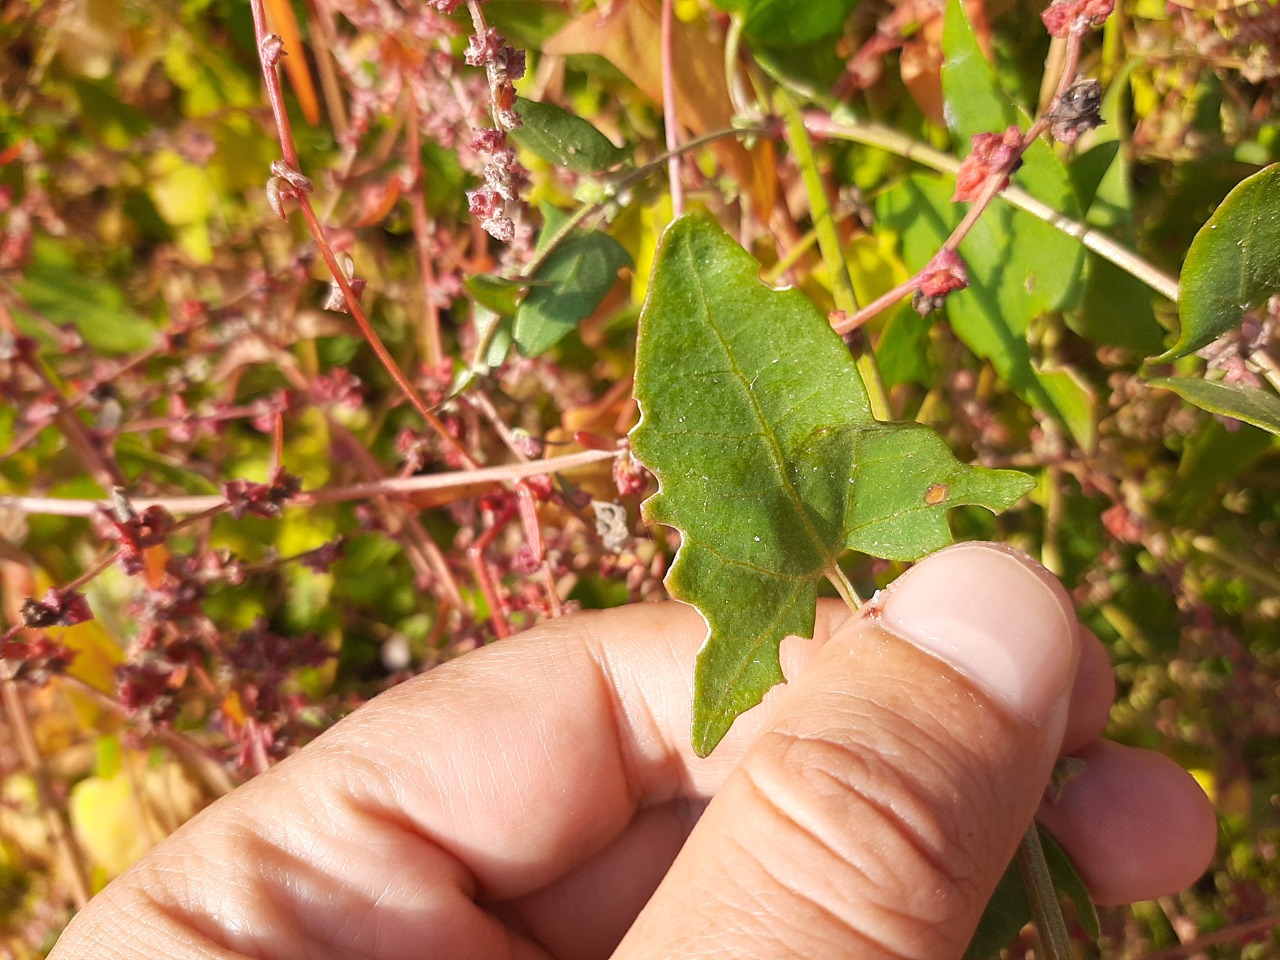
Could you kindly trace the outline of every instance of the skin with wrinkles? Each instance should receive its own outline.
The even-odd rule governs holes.
[[[1036,807],[1059,749],[1086,756],[1090,766],[1043,815],[1099,896],[1108,902],[1153,897],[1190,883],[1209,859],[1214,837],[1212,814],[1193,780],[1162,757],[1099,741],[1112,691],[1105,651],[1070,618],[1079,666],[1062,681],[1059,725],[1020,721],[971,680],[869,619],[824,602],[815,639],[783,644],[786,684],[738,722],[714,754],[699,761],[689,745],[690,666],[706,629],[697,614],[678,604],[651,604],[563,618],[435,669],[379,697],[294,756],[204,811],[112,884],[73,921],[51,955],[52,960],[417,958],[760,957],[958,957],[992,886]],[[997,564],[992,593],[1028,589],[1027,569]],[[924,564],[982,562],[983,549],[961,558],[944,551]]]

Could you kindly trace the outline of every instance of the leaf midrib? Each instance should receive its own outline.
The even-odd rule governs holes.
[[[733,353],[721,332],[710,307],[710,301],[690,245],[686,244],[685,251],[689,261],[690,273],[696,285],[708,327],[714,334],[724,354],[733,374],[744,388],[750,406],[761,428],[759,435],[763,438],[771,456],[771,464],[786,495],[812,543],[816,545],[818,554],[825,561],[824,566],[834,561],[834,556],[829,553],[825,543],[814,527],[786,471],[786,460],[775,436],[767,429],[769,424],[743,372],[738,366]],[[812,572],[811,577],[820,576],[823,567]]]

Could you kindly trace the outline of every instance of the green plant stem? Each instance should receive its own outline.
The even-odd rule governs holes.
[[[770,285],[775,285],[810,249],[817,241],[817,233],[811,230],[802,237],[800,241],[790,246],[782,257],[775,263],[762,273],[761,278]]]
[[[740,128],[729,128],[711,132],[685,142],[675,149],[665,152],[635,169],[618,175],[609,185],[609,198],[586,204],[573,213],[560,228],[541,248],[524,268],[523,279],[530,279],[563,242],[580,226],[592,216],[604,210],[613,199],[667,164],[672,159],[694,151],[708,144],[719,140],[740,137],[765,136],[777,133],[775,128],[767,125],[760,125]]]
[[[857,312],[858,303],[843,255],[843,250],[827,199],[825,188],[800,111],[786,91],[780,90],[776,94],[776,101],[787,128],[788,137],[795,161],[800,170],[808,197],[813,224],[824,261],[828,269],[833,298],[837,309],[849,314]]]
[[[826,572],[827,577],[845,603],[853,610],[858,610],[862,604],[862,600],[853,586],[837,563],[833,562]]]
[[[1031,906],[1041,953],[1045,960],[1071,960],[1070,941],[1036,826],[1034,821],[1028,828],[1018,848],[1017,863]]]
[[[780,89],[775,92],[775,103],[787,128],[789,142],[806,187],[814,229],[829,277],[836,308],[848,318],[858,313],[858,304],[839,237],[826,195],[825,187],[816,163],[803,116],[795,102],[785,90]],[[873,352],[866,349],[858,352],[854,362],[868,394],[873,414],[880,421],[891,421],[894,417]]]
[[[531,279],[552,254],[583,222],[603,208],[604,203],[591,203],[583,206],[572,214],[534,256],[524,268],[524,279]]]

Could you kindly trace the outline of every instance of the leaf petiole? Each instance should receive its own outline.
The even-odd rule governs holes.
[[[1040,952],[1044,960],[1069,960],[1072,956],[1069,937],[1053,881],[1034,821],[1028,828],[1018,848],[1016,860],[1031,905]]]
[[[825,572],[827,578],[850,609],[856,611],[861,607],[862,601],[856,590],[850,582],[838,564],[833,562]]]

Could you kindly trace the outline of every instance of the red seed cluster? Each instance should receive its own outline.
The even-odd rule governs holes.
[[[1062,38],[1073,32],[1080,32],[1100,26],[1114,10],[1114,0],[1059,0],[1048,7],[1042,14],[1042,19],[1051,36]]]
[[[962,163],[957,175],[956,186],[951,202],[967,202],[976,200],[989,177],[1003,175],[999,189],[1004,189],[1008,184],[1008,176],[1013,170],[1022,148],[1022,131],[1015,125],[1010,125],[1002,134],[986,133],[974,135],[971,139],[971,151]]]

